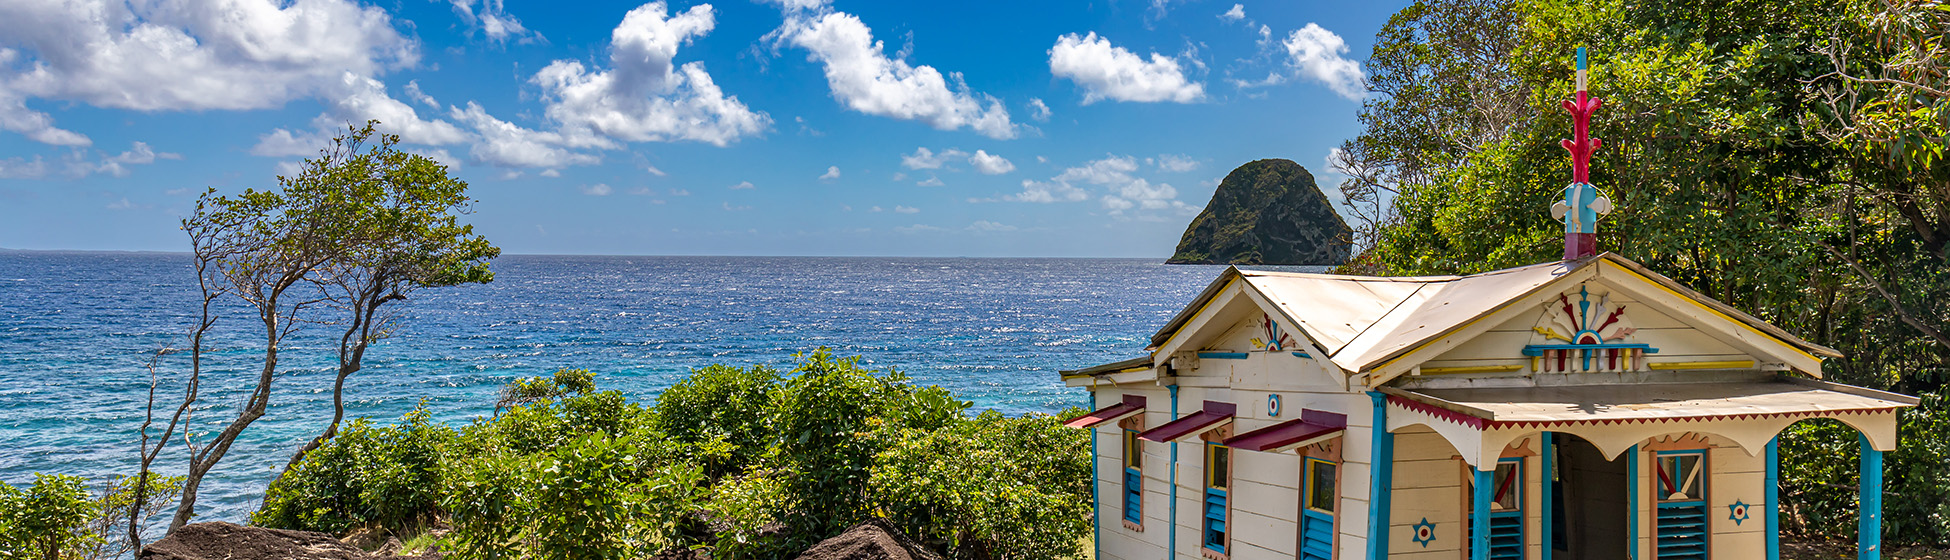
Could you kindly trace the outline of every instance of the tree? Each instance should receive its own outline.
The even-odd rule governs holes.
[[[226,295],[238,298],[252,311],[263,342],[259,375],[233,421],[207,442],[192,443],[188,470],[170,532],[191,519],[202,478],[220,462],[243,431],[267,412],[283,342],[304,323],[336,324],[344,328],[338,347],[338,373],[334,386],[334,417],[321,436],[299,452],[299,456],[334,434],[343,419],[344,380],[359,369],[367,347],[394,331],[396,319],[385,306],[418,289],[492,280],[486,263],[499,252],[457,219],[467,212],[466,184],[447,175],[446,168],[427,158],[397,150],[398,136],[378,134],[373,120],[338,137],[294,177],[278,176],[279,189],[220,196],[212,188],[199,197],[195,212],[181,223],[189,235],[203,303],[201,317],[190,338],[190,369],[185,396],[162,439],[149,446],[144,425],[144,461],[137,488],[149,476],[148,463],[168,439],[179,418],[189,426],[189,411],[202,390],[203,337],[216,323],[218,309],[211,304]],[[346,313],[343,319],[319,318],[328,309]]]

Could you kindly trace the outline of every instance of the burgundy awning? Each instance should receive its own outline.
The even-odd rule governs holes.
[[[1143,412],[1146,401],[1145,397],[1137,395],[1123,395],[1123,402],[1065,421],[1064,426],[1074,428],[1088,428],[1115,421]]]
[[[1189,435],[1201,433],[1231,421],[1236,411],[1236,404],[1208,400],[1204,402],[1202,410],[1185,416],[1138,435],[1140,439],[1156,442],[1169,442]]]
[[[1301,418],[1277,424],[1235,436],[1223,442],[1225,446],[1251,451],[1265,451],[1278,452],[1293,448],[1320,442],[1340,435],[1345,431],[1346,415],[1322,411],[1303,410]]]

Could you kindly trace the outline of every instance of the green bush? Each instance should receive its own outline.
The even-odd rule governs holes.
[[[1090,528],[1091,469],[1088,433],[1063,427],[1053,416],[1034,416],[1011,419],[991,410],[976,418],[937,430],[905,429],[891,445],[877,455],[872,471],[872,498],[877,507],[909,535],[957,559],[1041,559],[1076,556]]]
[[[697,447],[708,477],[712,480],[742,472],[756,461],[771,446],[774,436],[768,414],[781,379],[777,371],[762,365],[747,368],[713,365],[697,369],[659,395],[651,420],[658,429],[677,441]]]
[[[340,533],[365,525],[400,532],[426,526],[438,512],[440,464],[456,437],[453,429],[431,422],[428,412],[422,407],[403,416],[399,425],[376,428],[366,417],[354,420],[347,429],[307,455],[303,461],[275,481],[266,491],[265,506],[251,516],[251,523],[266,527]]]
[[[504,386],[496,405],[496,415],[504,409],[550,399],[556,399],[588,393],[595,391],[594,374],[586,369],[572,369],[564,368],[547,377],[537,377],[519,378]]]
[[[37,474],[33,485],[24,489],[0,482],[0,557],[47,560],[82,559],[104,539],[88,529],[91,521],[104,513],[99,502],[92,497],[83,478],[73,476]]]

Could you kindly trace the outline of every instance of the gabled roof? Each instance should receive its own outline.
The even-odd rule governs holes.
[[[1839,352],[1801,339],[1773,325],[1703,295],[1616,254],[1606,253],[1588,259],[1545,263],[1466,276],[1372,277],[1228,269],[1152,338],[1154,347],[1161,347],[1232,281],[1241,281],[1276,307],[1279,314],[1301,328],[1342,369],[1351,373],[1365,371],[1418,348],[1550,287],[1567,276],[1591,277],[1581,273],[1604,262],[1612,263],[1685,299],[1691,300],[1719,315],[1808,354],[1837,357]]]

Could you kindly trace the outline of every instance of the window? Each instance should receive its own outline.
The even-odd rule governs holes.
[[[1135,529],[1141,529],[1143,520],[1142,507],[1143,477],[1142,473],[1143,453],[1142,440],[1138,439],[1139,431],[1126,429],[1123,434],[1124,490],[1124,520],[1127,525]]]
[[[1656,521],[1655,558],[1659,560],[1703,560],[1709,556],[1708,525],[1707,520],[1705,450],[1658,451],[1654,458],[1653,497],[1657,507]]]
[[[1326,460],[1309,458],[1307,462],[1306,493],[1307,499],[1305,503],[1307,508],[1331,515],[1334,511],[1337,499],[1336,480],[1338,463]]]
[[[1336,482],[1338,462],[1308,456],[1304,459],[1303,484],[1303,509],[1300,521],[1300,560],[1331,560],[1333,556],[1334,528],[1334,511],[1338,497]]]
[[[1702,471],[1703,453],[1695,452],[1683,452],[1681,453],[1662,453],[1657,457],[1658,493],[1658,501],[1690,501],[1703,499],[1705,482]]]
[[[1203,544],[1206,550],[1222,555],[1227,553],[1228,546],[1227,519],[1227,504],[1230,474],[1230,449],[1222,445],[1206,444],[1206,492],[1203,516],[1204,528]]]
[[[1493,479],[1492,512],[1516,511],[1521,509],[1521,500],[1522,486],[1520,472],[1522,459],[1504,459],[1497,464]]]

